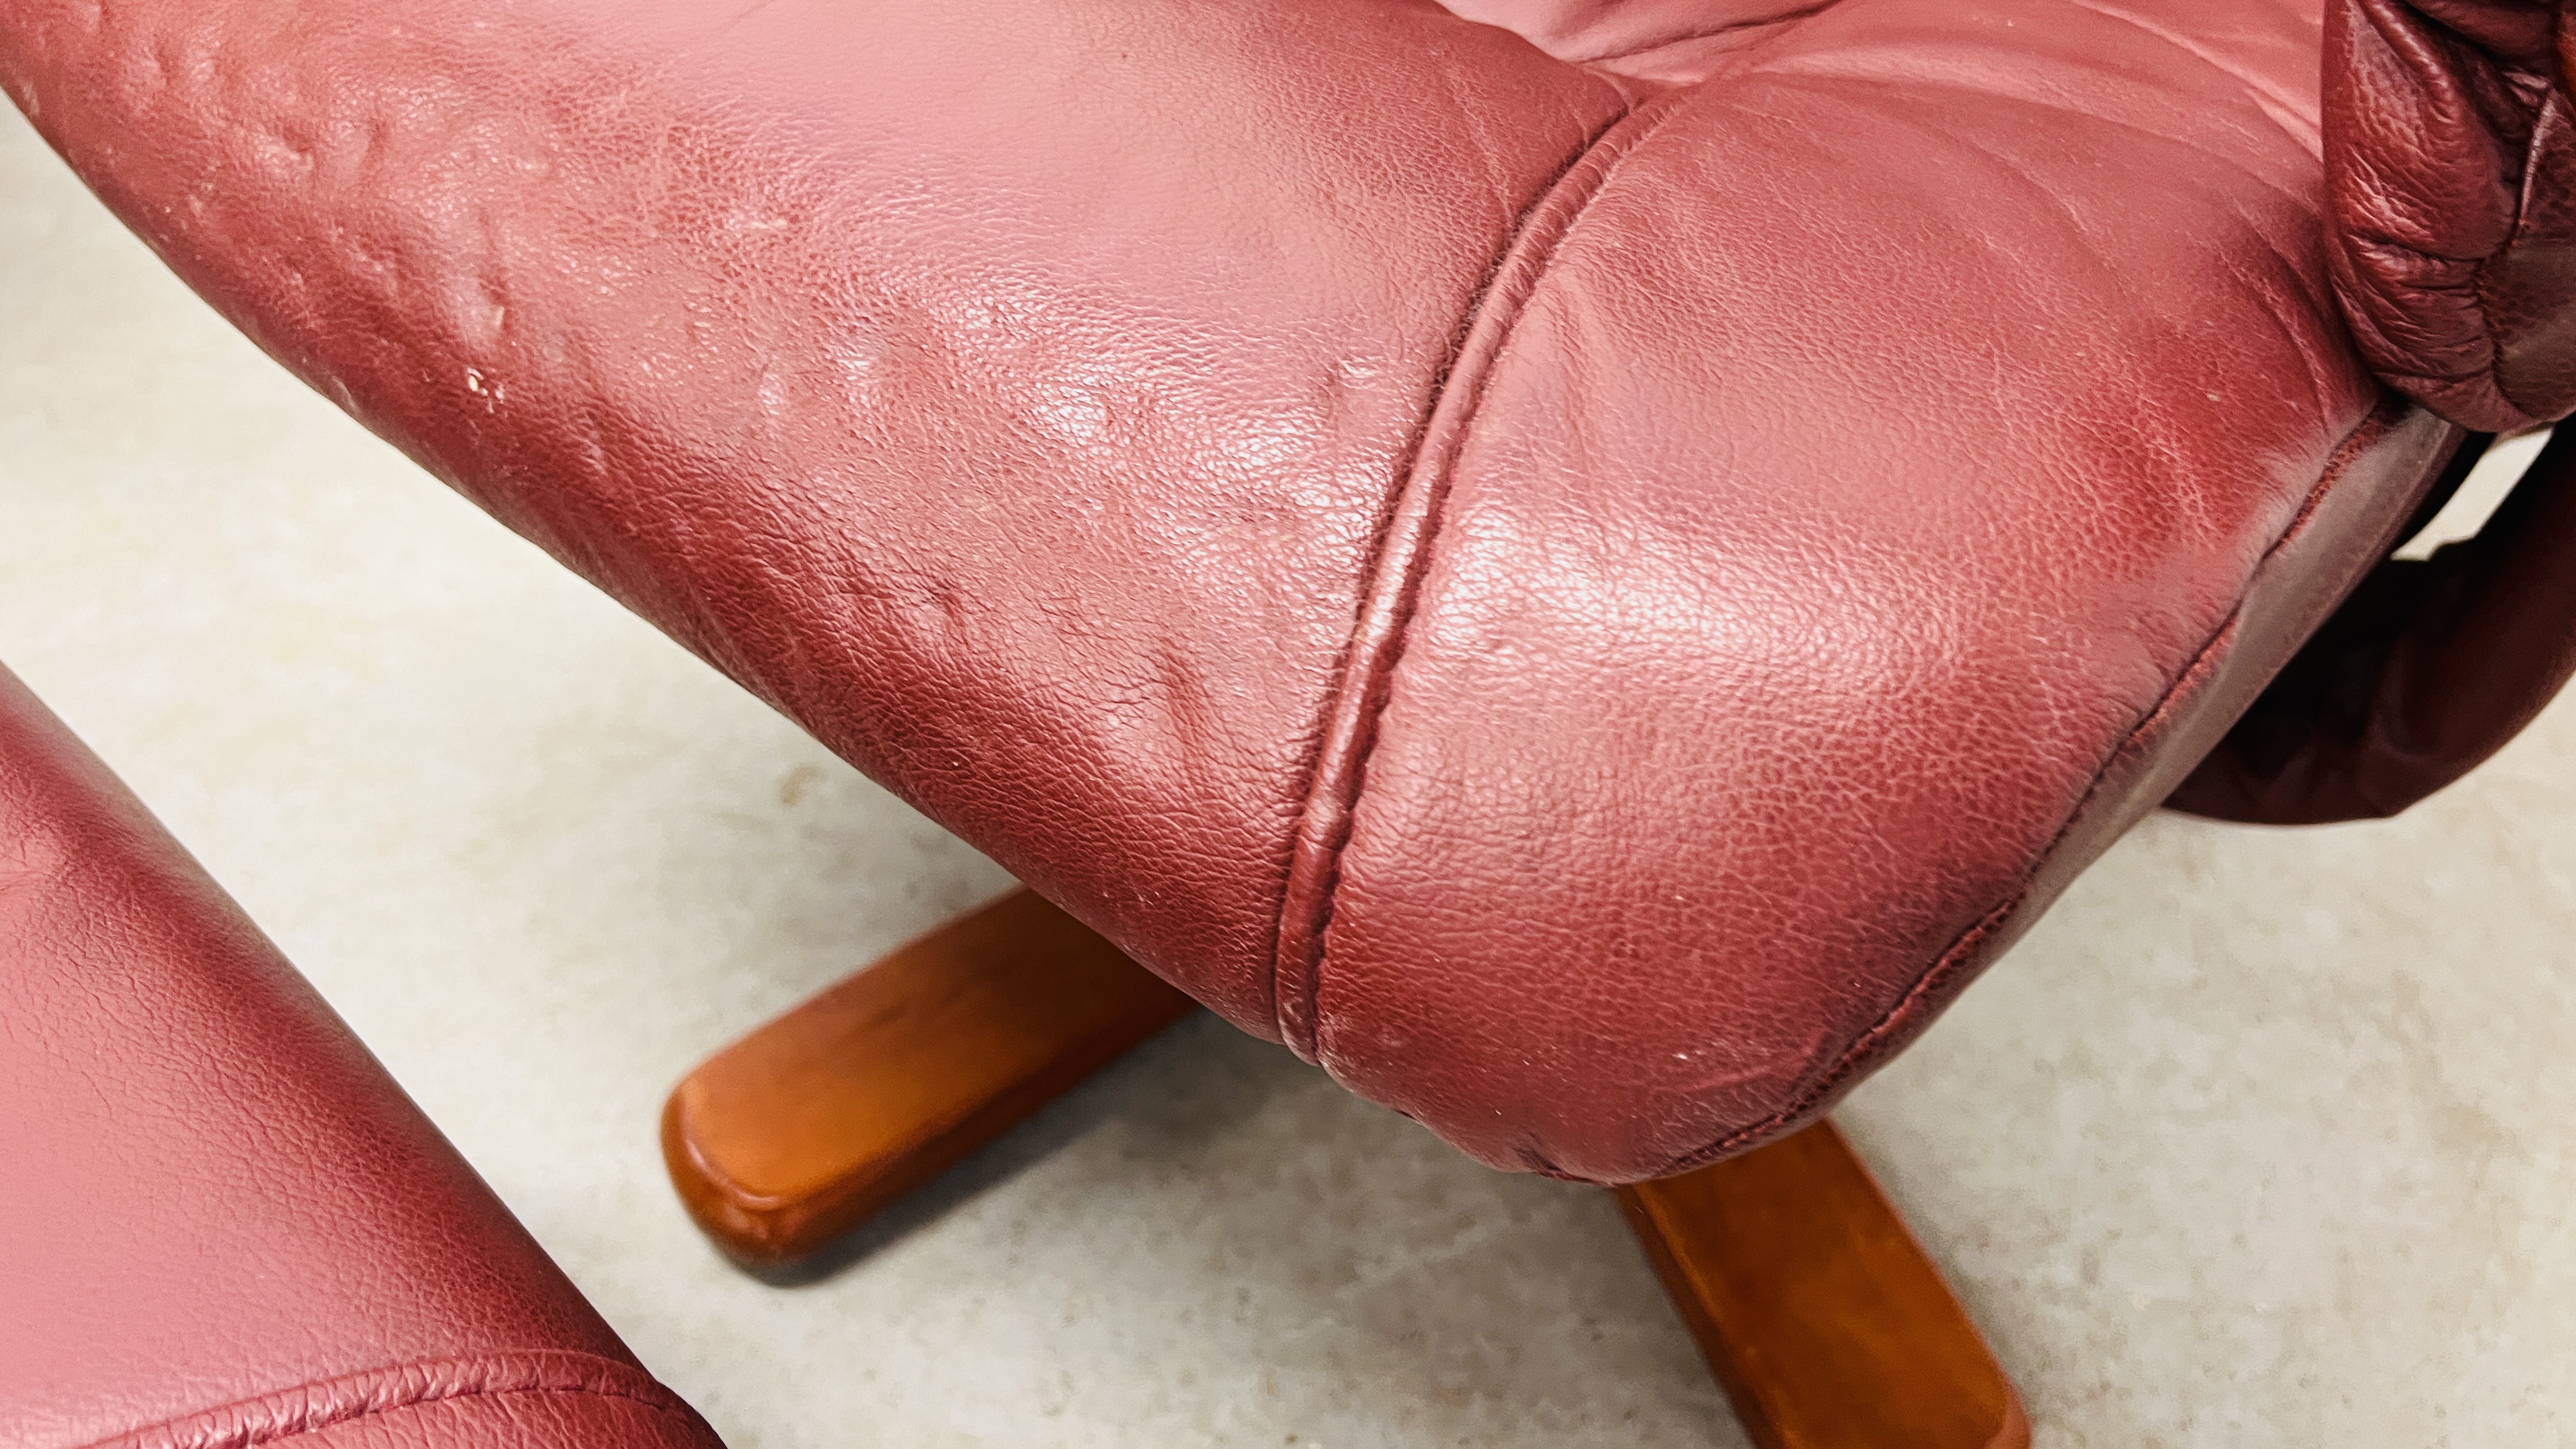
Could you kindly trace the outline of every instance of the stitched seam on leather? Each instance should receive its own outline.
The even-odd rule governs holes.
[[[253,1433],[243,1437],[221,1437],[192,1444],[189,1449],[209,1449],[254,1446],[281,1442],[367,1419],[451,1402],[553,1394],[609,1399],[635,1403],[695,1428],[687,1418],[644,1396],[607,1389],[569,1386],[536,1386],[469,1390],[428,1396],[398,1404],[371,1408],[341,1418],[285,1429],[273,1434]]]
[[[1565,241],[1620,162],[1690,97],[1687,90],[1654,96],[1615,117],[1584,145],[1516,221],[1512,235],[1462,319],[1459,344],[1431,399],[1393,504],[1373,546],[1369,582],[1352,634],[1297,828],[1274,943],[1271,978],[1273,1017],[1282,1040],[1310,1061],[1318,1056],[1316,1006],[1324,949],[1340,880],[1340,870],[1394,664],[1401,656],[1456,462],[1496,364],[1516,324]]]
[[[2216,670],[2243,619],[2244,603],[2280,551],[2299,537],[2333,488],[2368,447],[2393,431],[2403,411],[2383,403],[2337,444],[2320,479],[2248,575],[2244,594],[2156,702],[2105,756],[2074,807],[2005,898],[1964,930],[1881,1016],[1855,1036],[1805,1091],[1765,1118],[1672,1161],[1658,1176],[1677,1174],[1729,1155],[1792,1124],[1828,1099],[1864,1066],[1975,958],[1978,947],[2026,903],[2043,868],[2090,811],[2113,772],[2152,729],[2179,708],[2188,686]]]
[[[572,1394],[634,1402],[676,1421],[696,1434],[704,1427],[682,1401],[640,1369],[579,1350],[522,1350],[510,1353],[399,1363],[293,1386],[124,1432],[93,1443],[88,1449],[254,1449],[354,1422],[442,1402],[546,1393]],[[305,1412],[293,1408],[295,1400],[331,1395],[335,1390],[348,1394],[347,1401]],[[407,1389],[379,1399],[379,1381]],[[432,1377],[440,1369],[457,1375],[443,1384]],[[566,1374],[560,1382],[544,1382],[550,1369]]]

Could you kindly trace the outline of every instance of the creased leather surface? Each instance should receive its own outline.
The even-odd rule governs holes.
[[[2555,420],[2576,409],[2576,106],[2563,79],[2576,39],[2562,0],[2330,0],[2326,58],[2325,140],[2332,207],[2334,276],[2354,333],[2367,359],[2394,385],[2464,426],[2501,433]]]
[[[652,1410],[555,1406],[543,1411],[566,1445],[715,1445],[702,1423],[658,1387],[346,1029],[128,793],[5,671],[0,671],[0,1137],[9,1147],[0,1195],[0,1443],[15,1449],[63,1449],[105,1443],[188,1449],[264,1443],[400,1412],[407,1420],[345,1433],[405,1445],[493,1443],[468,1421],[523,1407],[421,1414],[430,1401],[470,1396],[615,1397]]]
[[[1838,0],[1210,3],[1134,0],[895,3],[356,0],[0,0],[0,79],[106,200],[202,292],[314,384],[1161,973],[1491,1162],[1614,1181],[1665,1172],[1796,1126],[1924,1025],[2112,837],[2161,797],[2386,547],[2459,434],[2428,414],[2390,408],[2339,317],[2324,242],[2320,8],[2310,0]]]

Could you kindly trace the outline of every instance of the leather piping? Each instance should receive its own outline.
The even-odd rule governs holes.
[[[384,1366],[276,1391],[97,1440],[88,1449],[252,1449],[358,1420],[450,1400],[525,1394],[568,1393],[631,1401],[682,1423],[690,1433],[712,1444],[713,1434],[685,1403],[639,1368],[588,1353],[568,1350],[525,1350]]]
[[[1567,235],[1622,159],[1687,99],[1688,92],[1665,92],[1623,113],[1595,135],[1526,211],[1467,313],[1456,355],[1433,385],[1434,398],[1375,549],[1364,599],[1343,662],[1296,833],[1274,942],[1273,1009],[1280,1038],[1305,1060],[1318,1061],[1316,999],[1345,848],[1392,676],[1403,648],[1453,472],[1496,362]]]
[[[1981,947],[2029,900],[2035,885],[2066,839],[2091,812],[2117,767],[2142,757],[2142,742],[2176,713],[2192,685],[2210,677],[2223,661],[2242,623],[2245,602],[2279,553],[2303,533],[2318,508],[2357,458],[2394,430],[2406,410],[2390,398],[2365,417],[2333,451],[2319,480],[2248,576],[2237,603],[2156,702],[2107,753],[2081,797],[2016,886],[2001,901],[1962,932],[1877,1020],[1857,1034],[1805,1089],[1768,1116],[1678,1158],[1650,1175],[1658,1178],[1676,1175],[1731,1155],[1798,1126],[1831,1104],[1854,1078],[1906,1039],[1915,1019],[1938,1009],[1960,977],[1974,973]]]

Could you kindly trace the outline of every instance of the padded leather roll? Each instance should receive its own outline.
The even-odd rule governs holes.
[[[2333,276],[2363,356],[2394,385],[2462,425],[2501,433],[2555,421],[2576,407],[2576,105],[2565,79],[2576,33],[2560,0],[2330,0],[2324,74]]]
[[[1612,1182],[1672,1172],[1795,1129],[1926,1026],[2102,848],[2173,788],[2387,548],[2463,435],[2384,390],[2346,328],[2330,263],[2316,0],[1892,0],[1569,3],[1214,0],[617,0],[0,0],[0,81],[114,209],[261,345],[436,471],[1178,985],[1492,1163]]]

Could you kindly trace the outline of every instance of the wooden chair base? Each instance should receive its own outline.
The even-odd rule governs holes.
[[[831,988],[707,1060],[672,1092],[661,1123],[665,1159],[684,1204],[713,1241],[746,1267],[770,1272],[815,1254],[1189,1011],[1193,1003],[1043,900],[1023,890],[938,930]],[[1762,1449],[2025,1449],[2030,1433],[2015,1392],[1931,1262],[1842,1136],[1829,1123],[1683,1177],[1616,1190],[1631,1225],[1750,1433]]]
[[[1196,1004],[1034,893],[1019,890],[926,936],[822,992],[707,1060],[678,1085],[666,1103],[661,1130],[666,1165],[690,1214],[722,1250],[748,1267],[767,1271],[805,1258],[908,1194],[1190,1011]]]

